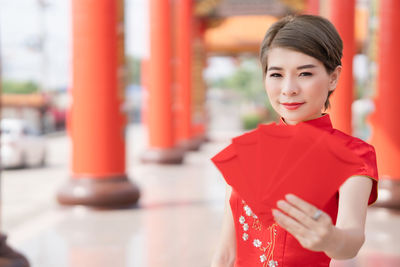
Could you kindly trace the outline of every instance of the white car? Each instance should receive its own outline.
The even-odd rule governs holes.
[[[44,137],[40,136],[37,131],[34,131],[24,120],[16,119],[1,119],[1,155],[0,162],[1,168],[25,167],[44,166],[46,159],[46,154],[45,141]]]

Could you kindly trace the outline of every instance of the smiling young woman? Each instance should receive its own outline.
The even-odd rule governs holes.
[[[364,229],[367,209],[368,205],[374,203],[377,197],[377,181],[378,177],[374,147],[360,140],[333,128],[328,114],[323,113],[329,106],[329,97],[334,91],[341,73],[342,41],[334,26],[327,20],[318,16],[301,15],[285,17],[274,24],[268,30],[261,45],[260,58],[266,91],[273,108],[280,115],[282,125],[304,123],[328,132],[343,142],[364,164],[340,186],[322,210],[289,192],[284,199],[267,205],[276,207],[270,213],[272,224],[267,227],[257,224],[257,216],[238,193],[236,189],[227,185],[225,205],[225,212],[220,242],[211,266],[247,267],[260,266],[267,267],[322,266],[328,267],[332,258],[337,259],[347,259],[356,256],[364,241]],[[321,177],[319,188],[324,191],[324,177]],[[266,177],[275,170],[265,170]],[[260,187],[266,186],[261,182]],[[271,210],[265,210],[266,214]]]
[[[269,65],[266,72],[265,79],[265,88],[272,106],[279,115],[284,118],[287,124],[296,124],[299,122],[318,118],[322,116],[322,110],[328,98],[328,95],[335,89],[341,70],[341,65],[337,66],[334,71],[329,74],[322,62],[313,57],[297,51],[286,48],[277,47],[271,49],[268,54],[268,59]]]

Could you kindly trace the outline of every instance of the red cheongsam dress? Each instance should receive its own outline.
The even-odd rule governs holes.
[[[237,192],[233,188],[230,201],[236,233],[236,254],[235,267],[303,267],[310,266],[314,267],[323,266],[328,267],[331,260],[324,252],[316,252],[305,249],[300,244],[293,236],[277,225],[274,221],[270,209],[263,216],[263,221],[270,214],[270,224],[260,223],[258,216],[254,214],[250,206],[239,196]],[[330,132],[338,137],[363,160],[364,164],[354,175],[361,175],[373,180],[373,185],[368,204],[374,203],[377,198],[377,182],[378,176],[377,172],[375,151],[373,147],[360,139],[353,137],[333,128],[328,114],[319,118],[304,122],[308,124]],[[336,223],[339,195],[339,191],[327,203],[323,210],[331,216],[333,222]]]

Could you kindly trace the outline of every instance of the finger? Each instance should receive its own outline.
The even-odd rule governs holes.
[[[285,197],[287,201],[305,213],[309,216],[313,216],[318,209],[318,208],[311,204],[296,196],[292,194],[287,194]]]
[[[317,212],[318,208],[304,200],[292,194],[288,194],[287,196],[286,194],[286,199],[289,203],[305,213],[307,215],[314,221],[316,222],[315,226],[317,225],[322,226],[326,226],[332,224],[332,220],[330,216],[324,212],[322,212],[322,213],[318,220],[316,220],[312,218],[316,212]],[[318,231],[318,232],[321,227],[317,227]]]
[[[288,202],[296,207],[302,211],[306,214],[311,218],[313,217],[316,212],[317,212],[318,208],[311,204],[296,196],[292,194],[287,194],[285,197]],[[327,222],[328,220],[329,215],[328,215],[324,212],[323,211],[318,221],[322,221]]]
[[[273,211],[273,215],[276,222],[283,228],[294,236],[297,237],[308,237],[310,234],[309,229],[308,229],[304,226],[292,218],[279,211],[274,209]]]
[[[277,202],[277,206],[286,213],[295,219],[300,223],[309,229],[315,229],[317,226],[318,222],[314,220],[309,216],[299,209],[293,205],[283,200],[281,200]]]
[[[314,232],[306,228],[294,220],[282,213],[277,210],[273,210],[275,220],[279,225],[281,227],[291,234],[295,238],[296,238],[303,247],[315,251],[319,251],[318,247],[314,246],[319,243],[321,238]]]

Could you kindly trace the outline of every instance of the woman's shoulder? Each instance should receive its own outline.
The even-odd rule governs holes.
[[[344,140],[347,146],[351,150],[362,159],[363,163],[364,163],[354,175],[359,175],[371,178],[373,182],[370,196],[368,201],[368,205],[372,204],[376,201],[378,192],[377,191],[378,171],[377,167],[376,154],[374,147],[370,144],[356,137],[347,134],[335,129],[333,134]]]
[[[341,139],[345,142],[346,146],[358,154],[373,153],[375,154],[375,150],[373,146],[365,141],[359,138],[352,136],[341,131],[336,129],[334,129],[333,135],[334,135]]]

